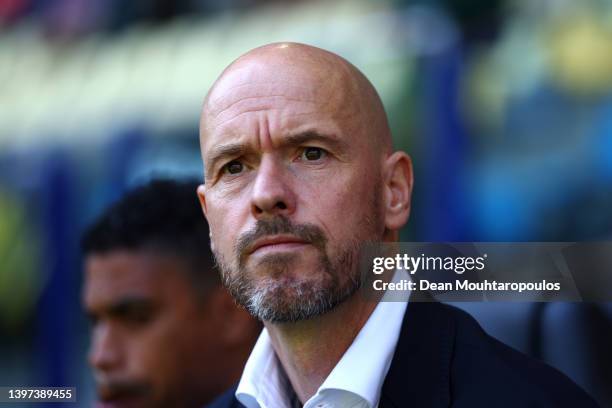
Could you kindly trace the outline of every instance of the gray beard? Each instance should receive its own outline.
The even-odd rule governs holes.
[[[223,261],[219,254],[214,253],[222,276],[223,283],[237,302],[250,312],[255,317],[261,320],[276,323],[285,323],[306,320],[327,313],[354,294],[361,286],[360,274],[357,265],[359,253],[359,245],[351,242],[333,261],[323,252],[319,258],[318,275],[322,277],[315,282],[301,281],[287,277],[289,270],[300,254],[284,254],[267,256],[256,267],[267,269],[267,277],[254,278],[252,273],[244,267],[237,270]]]

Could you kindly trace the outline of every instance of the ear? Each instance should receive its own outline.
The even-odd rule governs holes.
[[[410,213],[411,203],[411,197],[413,185],[413,177],[412,162],[409,156],[405,152],[397,151],[392,154],[385,159],[383,175],[385,175],[384,183],[385,211],[385,225],[388,230],[397,231],[406,224]]]
[[[200,184],[197,189],[197,193],[203,213],[207,220],[208,220],[207,214],[206,195],[205,197],[206,189],[206,185],[204,184]],[[210,245],[212,250],[214,251],[214,244],[212,238],[212,230],[209,222],[209,231]]]
[[[205,216],[207,215],[206,198],[205,199],[206,188],[205,184],[202,184],[198,186],[197,191],[198,198],[200,202],[202,210]]]

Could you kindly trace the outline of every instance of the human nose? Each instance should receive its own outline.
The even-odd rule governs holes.
[[[295,210],[295,197],[288,180],[289,175],[287,170],[282,163],[275,158],[269,157],[263,159],[258,170],[252,192],[252,200],[251,208],[253,216],[258,219],[268,216],[282,215],[286,216],[292,214]]]
[[[88,357],[89,363],[94,369],[102,371],[107,371],[119,365],[120,361],[120,353],[118,341],[113,329],[107,324],[101,324],[93,330],[92,337],[92,341]]]

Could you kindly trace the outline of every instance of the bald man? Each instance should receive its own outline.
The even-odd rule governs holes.
[[[381,101],[371,83],[353,65],[335,54],[303,44],[284,43],[268,45],[248,52],[227,67],[206,96],[201,119],[200,137],[206,182],[197,189],[202,207],[210,225],[212,246],[224,283],[236,300],[266,325],[236,386],[214,403],[213,407],[325,407],[552,406],[595,406],[591,399],[563,375],[508,348],[485,334],[471,317],[451,307],[433,303],[380,302],[357,294],[360,285],[359,252],[364,242],[395,242],[409,215],[413,179],[411,161],[405,152],[393,151],[390,130]]]

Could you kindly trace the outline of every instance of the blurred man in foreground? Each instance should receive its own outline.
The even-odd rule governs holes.
[[[385,111],[373,86],[354,66],[331,52],[300,44],[286,43],[265,46],[248,52],[228,66],[206,96],[201,121],[200,138],[206,181],[197,191],[211,229],[212,246],[226,286],[238,301],[266,325],[245,367],[239,384],[214,403],[215,407],[427,407],[594,406],[594,402],[565,376],[507,347],[485,334],[470,316],[454,308],[436,303],[382,302],[357,294],[361,283],[358,263],[360,248],[364,242],[395,242],[409,215],[413,178],[410,158],[403,152],[393,150]]]
[[[198,204],[195,183],[159,180],[132,191],[106,211],[86,232],[82,240],[86,273],[83,295],[84,306],[93,323],[89,361],[93,369],[101,407],[200,407],[239,378],[240,372],[259,331],[259,324],[235,304],[218,279],[209,245],[209,231]]]

